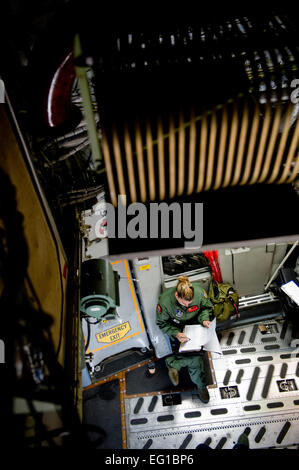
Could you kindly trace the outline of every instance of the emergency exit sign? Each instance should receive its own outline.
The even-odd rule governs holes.
[[[112,343],[117,341],[125,337],[127,333],[131,330],[130,323],[126,322],[119,325],[110,328],[97,334],[96,337],[98,342],[101,343]]]

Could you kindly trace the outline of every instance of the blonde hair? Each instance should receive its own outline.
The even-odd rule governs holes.
[[[176,291],[179,297],[185,300],[189,301],[193,299],[194,295],[194,288],[192,284],[189,280],[187,276],[179,276],[178,278],[178,282],[177,286]]]

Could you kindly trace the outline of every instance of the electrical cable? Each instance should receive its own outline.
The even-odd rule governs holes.
[[[100,321],[101,323],[101,319],[100,319],[96,321],[91,321],[86,317],[84,317],[85,322],[86,320],[87,326],[87,338],[85,346],[85,348],[86,352],[89,346],[91,335],[91,330],[90,325],[94,325],[99,323]]]
[[[231,248],[232,263],[232,283],[235,284],[235,279],[234,264],[234,256],[233,251]]]
[[[87,338],[85,346],[85,350],[86,352],[89,346],[91,333],[90,322],[87,321]]]

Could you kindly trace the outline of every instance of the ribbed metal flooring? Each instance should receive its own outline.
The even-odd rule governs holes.
[[[125,399],[127,439],[127,448],[176,449],[194,449],[198,444],[207,443],[213,448],[230,449],[236,443],[240,434],[245,431],[249,439],[250,448],[290,447],[299,446],[299,372],[298,353],[290,348],[291,330],[286,322],[268,321],[223,332],[220,340],[224,356],[212,355],[216,386],[209,389],[210,401],[206,406],[200,402],[195,391],[180,393],[180,404],[167,406],[167,396],[160,394]]]

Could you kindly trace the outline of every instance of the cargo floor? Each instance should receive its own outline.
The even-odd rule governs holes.
[[[147,377],[147,360],[91,385],[84,390],[84,423],[105,428],[105,435],[97,447],[107,449],[129,448],[172,449],[195,449],[199,444],[208,443],[212,449],[231,449],[242,432],[247,432],[250,448],[260,449],[277,448],[299,448],[299,406],[298,379],[299,375],[298,352],[290,347],[292,330],[284,320],[266,320],[266,321],[222,331],[220,340],[223,356],[212,354],[205,358],[206,367],[209,371],[209,382],[210,402],[205,405],[199,401],[195,388],[190,380],[186,370],[181,370],[179,387],[173,387],[169,380],[164,359],[155,361],[156,371],[152,377]],[[90,436],[94,441],[95,437],[91,432]]]
[[[84,403],[83,414],[84,423],[88,432],[89,440],[97,448],[112,449],[120,449],[126,446],[126,438],[124,433],[122,433],[121,410],[124,406],[124,398],[137,397],[141,398],[139,402],[143,400],[143,396],[154,395],[159,395],[170,398],[184,390],[195,391],[195,387],[190,379],[186,368],[182,368],[180,372],[180,381],[179,386],[175,387],[171,384],[168,376],[168,372],[164,358],[155,361],[155,374],[150,376],[147,372],[149,359],[131,366],[126,369],[101,379],[84,389],[83,396]],[[208,384],[213,383],[210,367],[210,362],[206,354],[204,358],[207,380]]]

